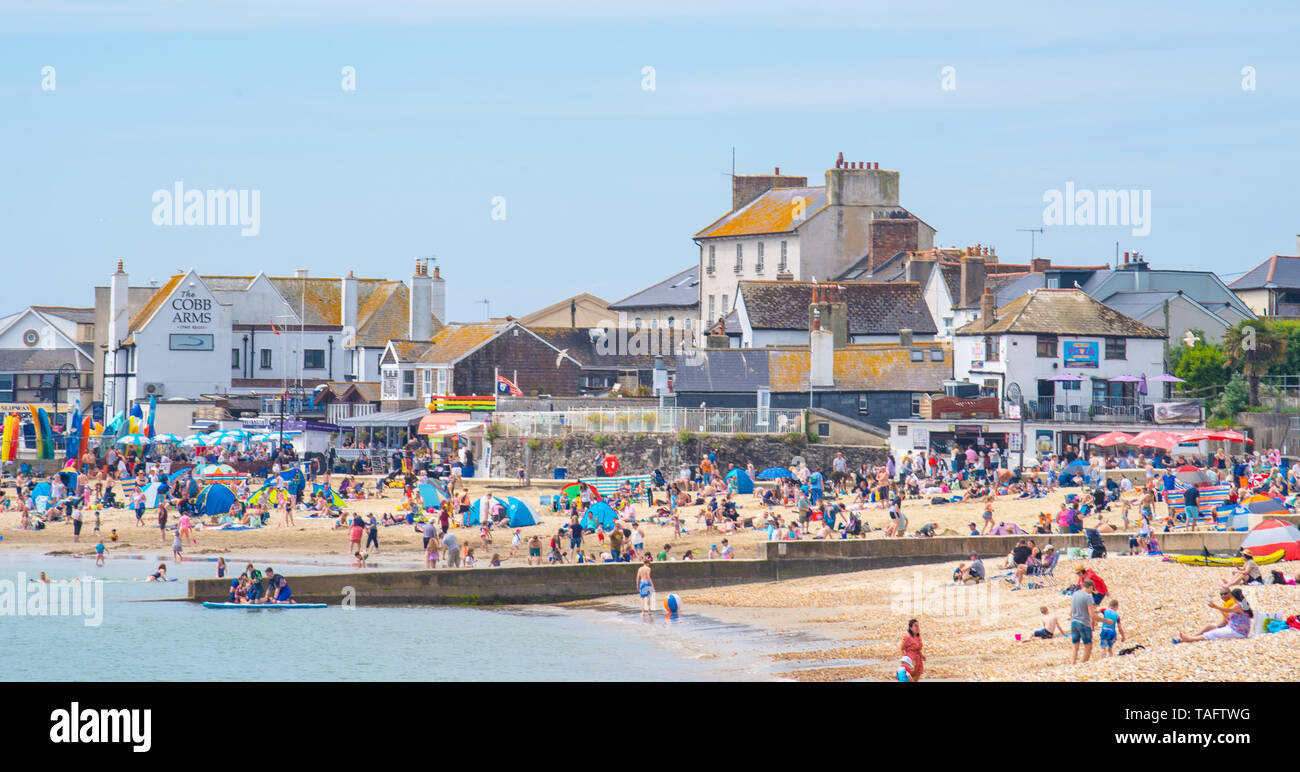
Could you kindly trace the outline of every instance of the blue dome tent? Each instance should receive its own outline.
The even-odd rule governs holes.
[[[744,494],[752,494],[754,490],[754,483],[745,470],[739,469],[734,469],[726,474],[726,480],[729,485],[734,485],[737,493]]]
[[[511,497],[507,498],[508,506],[508,512],[510,519],[510,526],[514,528],[518,528],[536,525],[538,521],[535,514],[527,504],[518,498]]]
[[[604,502],[596,502],[583,514],[580,524],[585,530],[594,530],[599,526],[607,530],[613,528],[618,516],[611,507]]]
[[[771,480],[787,478],[794,478],[795,476],[789,469],[778,467],[771,467],[759,472],[756,479],[763,480]]]
[[[205,486],[198,494],[195,500],[195,506],[198,512],[204,515],[220,515],[228,513],[237,500],[237,496],[234,490],[221,483],[213,483]]]
[[[430,483],[423,483],[418,488],[418,492],[423,502],[424,508],[436,507],[440,506],[446,494],[436,486]]]

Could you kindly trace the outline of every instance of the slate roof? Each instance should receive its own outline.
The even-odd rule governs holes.
[[[41,313],[57,317],[80,324],[93,324],[95,320],[95,308],[76,308],[53,306],[32,306],[33,309]]]
[[[1228,285],[1234,290],[1240,290],[1266,288],[1300,289],[1300,256],[1273,255]]]
[[[696,307],[699,303],[699,265],[694,265],[660,282],[609,305],[609,309],[618,310],[652,307]]]
[[[978,319],[956,330],[955,335],[1030,334],[1158,338],[1165,338],[1164,333],[1127,316],[1095,299],[1078,289],[1044,289],[1035,290],[997,309],[994,323],[986,328],[982,319]]]
[[[769,385],[769,351],[765,349],[704,349],[696,359],[697,363],[688,365],[684,363],[678,367],[674,381],[674,392],[754,392]]]
[[[661,355],[670,369],[675,366],[675,356],[670,352],[661,352],[656,355],[646,354],[633,354],[623,350],[624,341],[620,341],[616,330],[606,330],[606,343],[592,341],[589,330],[585,328],[555,327],[525,327],[532,333],[559,351],[565,351],[585,369],[653,369],[655,357]],[[661,331],[665,348],[670,345],[667,328],[657,331],[647,329],[647,336]],[[628,331],[629,339],[633,333]]]
[[[850,335],[875,334],[895,335],[902,329],[910,328],[917,334],[932,334],[938,331],[923,298],[922,288],[915,282],[838,282],[837,286],[842,287],[847,306]],[[809,321],[808,314],[814,284],[809,282],[764,281],[741,281],[737,293],[743,298],[750,325],[754,329],[807,330]]]
[[[728,213],[696,234],[694,238],[711,238],[791,232],[826,207],[826,188],[822,187],[773,188],[739,209]],[[795,214],[800,208],[798,202],[802,202],[802,217],[796,219]]]
[[[91,360],[84,352],[77,348],[61,348],[57,349],[0,349],[0,372],[9,373],[29,372],[35,373],[57,372],[62,366],[70,364],[79,370],[91,368]]]

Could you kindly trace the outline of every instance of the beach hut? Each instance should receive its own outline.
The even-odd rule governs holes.
[[[195,499],[196,510],[203,515],[220,515],[229,513],[230,509],[237,501],[237,496],[234,490],[222,483],[212,483],[204,486]]]
[[[1255,526],[1243,539],[1241,547],[1256,557],[1270,555],[1280,550],[1286,550],[1283,560],[1290,561],[1300,560],[1300,529],[1288,522],[1275,519],[1267,519]]]
[[[580,525],[585,529],[594,531],[598,526],[608,530],[612,528],[617,520],[617,515],[611,507],[604,502],[596,502],[583,514]]]

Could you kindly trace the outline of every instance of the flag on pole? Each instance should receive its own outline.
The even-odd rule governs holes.
[[[497,391],[503,394],[507,394],[511,396],[523,396],[523,392],[509,379],[503,376],[498,373],[496,380],[497,384]]]
[[[274,335],[281,335],[280,329],[276,326],[273,317],[270,323],[271,325],[271,329]]]

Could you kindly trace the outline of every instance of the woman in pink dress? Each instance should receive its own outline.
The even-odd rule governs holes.
[[[908,621],[907,631],[903,637],[900,648],[901,653],[911,659],[913,666],[909,673],[913,682],[920,680],[924,670],[924,656],[922,652],[922,640],[919,623],[915,618]]]

